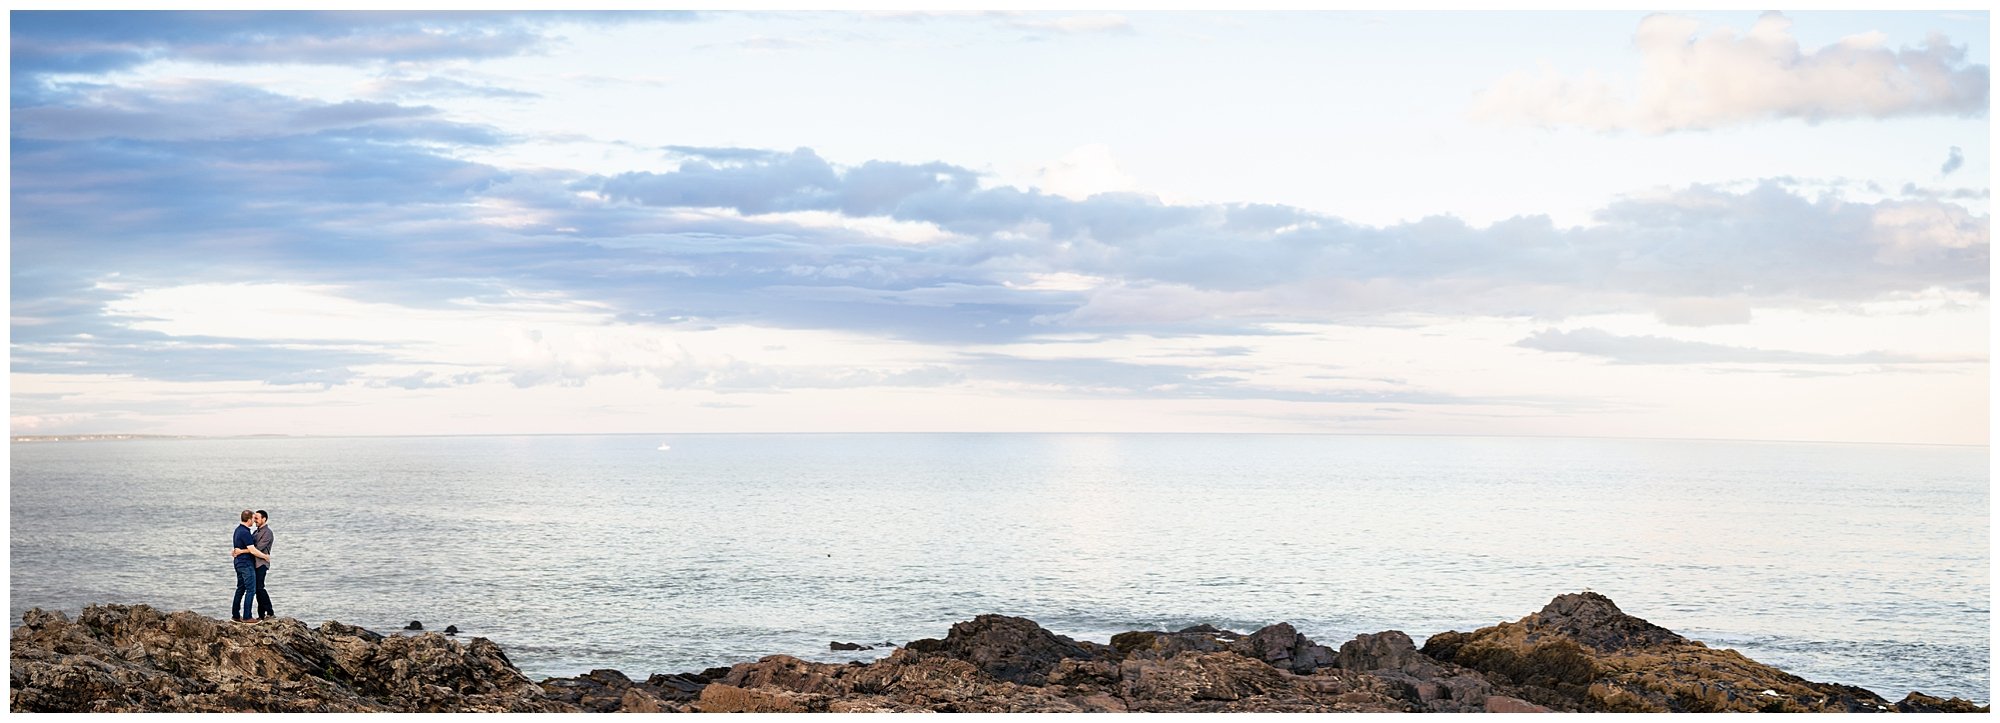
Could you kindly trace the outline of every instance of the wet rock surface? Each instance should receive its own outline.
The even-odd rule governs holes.
[[[1511,623],[1432,636],[1421,649],[1400,630],[1362,635],[1331,649],[1280,623],[1246,634],[1203,625],[1178,630],[1119,633],[1106,645],[1059,636],[1024,618],[988,614],[954,625],[943,639],[916,640],[875,662],[817,663],[783,655],[692,673],[655,673],[642,680],[608,669],[532,683],[486,638],[459,640],[434,633],[388,636],[332,621],[313,628],[290,618],[249,625],[218,621],[190,612],[164,613],[143,605],[92,605],[74,621],[61,614],[32,609],[12,634],[11,707],[12,711],[543,712],[1339,712],[1755,711],[1986,712],[1984,705],[1912,693],[1894,705],[1860,688],[1807,681],[1726,650],[1716,650],[1624,613],[1600,594],[1560,595],[1541,611]]]

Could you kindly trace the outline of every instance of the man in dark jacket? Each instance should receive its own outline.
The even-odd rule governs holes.
[[[232,620],[243,623],[255,623],[252,612],[256,588],[255,556],[249,553],[255,549],[255,536],[249,526],[254,514],[252,510],[245,509],[240,513],[240,525],[235,529],[232,539],[232,551],[233,565],[237,580],[236,592],[231,605]]]
[[[256,510],[253,517],[254,527],[255,552],[249,553],[256,557],[255,566],[255,579],[257,618],[263,620],[272,617],[274,613],[273,607],[265,586],[270,564],[270,557],[274,536],[269,527],[268,513],[264,510]]]

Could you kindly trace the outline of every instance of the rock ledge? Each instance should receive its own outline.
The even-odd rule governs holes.
[[[333,621],[313,628],[289,618],[246,627],[187,612],[164,613],[144,605],[94,605],[72,620],[63,613],[31,610],[12,634],[10,709],[16,712],[844,712],[883,711],[992,712],[1341,712],[1753,711],[1988,712],[1986,705],[1913,693],[1895,704],[1859,687],[1807,681],[1728,650],[1713,649],[1621,611],[1606,597],[1589,592],[1559,596],[1536,614],[1474,631],[1433,635],[1420,649],[1400,630],[1361,635],[1334,648],[1319,644],[1282,622],[1245,634],[1202,625],[1175,631],[1134,631],[1114,636],[1110,645],[1063,638],[1024,618],[985,614],[953,626],[943,639],[916,640],[873,663],[814,663],[783,655],[695,673],[654,674],[640,681],[613,669],[532,682],[487,638],[459,640],[436,633],[388,636]]]

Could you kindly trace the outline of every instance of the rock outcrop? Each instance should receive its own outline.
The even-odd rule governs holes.
[[[163,613],[142,605],[89,606],[74,622],[60,613],[31,610],[12,634],[11,709],[18,712],[229,711],[328,712],[404,711],[625,712],[1291,712],[1812,711],[1985,712],[1987,707],[1913,693],[1893,706],[1867,690],[1800,679],[1727,650],[1714,650],[1623,612],[1600,594],[1561,595],[1535,615],[1467,633],[1447,632],[1430,638],[1421,650],[1400,630],[1361,635],[1331,650],[1281,622],[1247,634],[1202,625],[1178,630],[1119,633],[1106,645],[1059,636],[1024,618],[988,614],[954,625],[944,639],[916,640],[875,662],[817,663],[783,655],[695,673],[654,674],[641,681],[611,669],[533,683],[484,637],[461,642],[435,633],[388,636],[332,621],[313,629],[291,618],[250,625],[219,622],[191,612]]]
[[[1047,674],[1063,659],[1096,660],[1115,660],[1120,657],[1116,648],[1098,643],[1080,642],[1054,634],[1029,619],[999,615],[980,615],[970,621],[954,624],[944,640],[926,639],[909,642],[904,649],[921,652],[938,652],[970,663],[995,679],[1036,686],[1045,684]]]
[[[1857,687],[1808,681],[1726,649],[1713,649],[1623,612],[1604,595],[1589,592],[1559,596],[1536,614],[1469,633],[1448,632],[1430,637],[1421,651],[1429,657],[1476,671],[1496,685],[1515,687],[1523,700],[1563,711],[1680,712],[1877,712],[1897,709],[1874,693]]]
[[[164,712],[569,711],[577,710],[551,699],[515,667],[496,644],[479,637],[462,644],[436,634],[388,637],[331,621],[314,629],[287,617],[252,625],[222,622],[191,612],[164,613],[144,605],[101,605],[86,608],[74,622],[62,613],[30,610],[11,637],[10,706],[13,711]]]

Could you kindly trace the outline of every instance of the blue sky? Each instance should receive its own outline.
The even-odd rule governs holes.
[[[1982,13],[442,13],[12,13],[12,429],[14,433],[336,434],[765,431],[1259,431],[1656,436],[1979,444],[1988,436],[1989,173],[1987,17]]]

